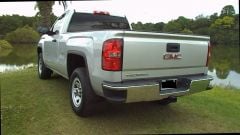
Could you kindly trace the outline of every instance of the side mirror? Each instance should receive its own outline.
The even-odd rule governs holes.
[[[40,25],[37,29],[38,32],[42,34],[47,34],[49,30],[49,28],[41,26]]]
[[[49,30],[49,28],[41,26],[40,25],[37,29],[38,32],[42,34],[46,34],[51,36],[59,33],[59,31],[58,30],[54,32]]]
[[[47,35],[51,36],[59,33],[57,33],[58,31],[55,32],[51,31],[47,31],[46,34],[49,34]]]

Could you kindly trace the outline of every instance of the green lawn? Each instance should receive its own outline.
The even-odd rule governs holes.
[[[177,103],[170,104],[169,106],[163,106],[150,102],[126,104],[112,104],[105,102],[96,104],[95,115],[88,118],[83,118],[79,117],[71,110],[68,93],[68,81],[58,75],[54,75],[50,80],[42,80],[38,79],[37,72],[35,68],[25,70],[0,74],[1,86],[1,134],[8,135],[16,134],[19,135],[37,134],[41,135],[46,134],[53,135],[96,134],[108,134],[149,133],[199,133],[240,132],[240,89],[216,87],[212,90],[192,95],[179,98]]]

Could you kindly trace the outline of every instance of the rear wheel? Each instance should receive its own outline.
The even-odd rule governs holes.
[[[42,54],[41,51],[38,55],[38,74],[40,79],[49,79],[51,77],[52,71],[48,68],[46,67],[43,60]]]
[[[70,100],[73,111],[78,115],[82,117],[90,116],[93,103],[94,100],[96,96],[91,86],[88,75],[86,73],[86,69],[84,68],[76,68],[73,72],[70,78]]]

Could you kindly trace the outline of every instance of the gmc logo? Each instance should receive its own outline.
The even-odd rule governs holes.
[[[164,60],[177,60],[182,58],[182,54],[178,54],[173,53],[169,54],[164,54],[163,57]]]

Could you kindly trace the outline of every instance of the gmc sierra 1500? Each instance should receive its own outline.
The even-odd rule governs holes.
[[[203,91],[211,88],[209,84],[213,77],[207,75],[208,69],[208,64],[210,53],[209,37],[203,36],[184,35],[176,34],[141,32],[132,31],[126,17],[116,16],[111,15],[107,12],[81,13],[74,10],[66,10],[64,14],[57,19],[50,30],[44,27],[39,27],[39,32],[43,34],[38,44],[37,53],[38,51],[38,71],[40,79],[45,79],[50,78],[53,71],[70,80],[70,92],[71,105],[75,113],[81,116],[87,116],[90,111],[91,105],[96,98],[102,97],[110,101],[123,103],[145,101],[171,101],[177,97]]]

